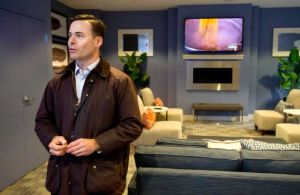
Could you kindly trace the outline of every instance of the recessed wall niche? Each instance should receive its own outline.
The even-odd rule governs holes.
[[[239,90],[240,82],[240,61],[187,61],[186,64],[187,68],[186,75],[186,90],[203,90],[224,91],[234,91]]]

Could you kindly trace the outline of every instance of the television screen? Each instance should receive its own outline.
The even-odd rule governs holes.
[[[195,19],[185,19],[184,49],[186,53],[195,53],[216,52],[237,53],[242,51],[243,45],[243,18],[199,18]]]

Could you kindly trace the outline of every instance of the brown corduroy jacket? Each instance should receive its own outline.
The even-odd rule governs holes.
[[[85,157],[77,157],[67,154],[62,157],[50,156],[48,163],[46,186],[49,191],[54,194],[70,194],[70,190],[78,189],[76,194],[86,194],[90,193],[103,194],[121,194],[125,187],[125,182],[128,167],[129,149],[129,144],[137,138],[142,133],[142,127],[135,89],[131,80],[126,74],[108,64],[108,63],[101,59],[99,63],[91,72],[86,79],[82,92],[82,96],[80,104],[76,95],[75,80],[74,72],[75,68],[75,62],[71,63],[62,73],[49,81],[46,88],[39,108],[36,117],[35,131],[45,148],[49,150],[48,145],[53,137],[57,135],[64,136],[68,143],[80,138],[94,138],[100,146],[101,153],[96,152],[89,156]]]

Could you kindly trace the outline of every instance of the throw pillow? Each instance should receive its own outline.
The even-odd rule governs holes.
[[[291,150],[300,150],[300,143],[287,144],[271,143],[264,142],[251,139],[242,139],[241,142],[242,147],[249,150]]]
[[[158,97],[153,100],[153,105],[156,106],[164,106],[163,101]]]
[[[242,147],[241,146],[240,140],[227,140],[223,141],[215,140],[208,140],[207,143],[207,148],[223,149],[228,150],[234,150],[241,151]]]
[[[145,112],[143,113],[142,118],[142,122],[143,126],[147,129],[149,129],[153,126],[155,121],[156,121],[156,116],[152,109],[151,108],[147,108]]]
[[[284,114],[283,110],[286,109],[292,109],[294,108],[293,104],[286,102],[285,102],[282,100],[280,100],[277,104],[274,110],[282,114]]]

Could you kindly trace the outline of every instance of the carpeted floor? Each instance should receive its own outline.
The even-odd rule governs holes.
[[[255,129],[254,125],[252,121],[240,123],[241,122],[229,122],[223,121],[225,122],[205,121],[194,121],[196,122],[189,121],[185,121],[183,125],[183,132],[185,136],[193,135],[202,136],[214,136],[235,137],[258,137],[262,136],[260,132],[255,130]]]
[[[190,135],[205,136],[216,136],[239,137],[257,137],[262,136],[260,132],[254,130],[253,122],[246,122],[242,123],[236,122],[221,122],[197,121],[194,123],[190,121],[183,122],[183,134],[185,138]],[[1,195],[49,195],[49,193],[44,186],[46,171],[47,162],[28,173],[17,181],[0,192]],[[133,155],[134,153],[134,148],[132,148],[130,157],[129,166],[127,177],[127,185],[130,181],[130,180],[136,169]],[[123,192],[126,195],[127,191]]]

